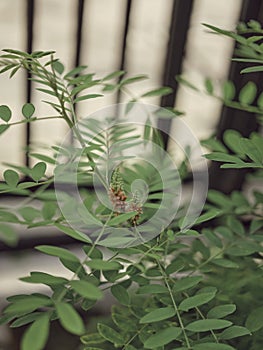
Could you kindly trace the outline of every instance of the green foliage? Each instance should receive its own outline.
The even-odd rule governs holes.
[[[4,181],[0,186],[0,193],[11,193],[26,197],[26,203],[16,210],[2,206],[0,210],[0,236],[7,244],[14,245],[17,241],[13,225],[20,224],[30,228],[52,226],[82,244],[82,259],[66,248],[48,245],[37,246],[36,250],[60,261],[63,267],[72,273],[71,279],[34,270],[20,281],[33,284],[43,284],[49,288],[49,295],[37,293],[17,295],[7,298],[8,304],[3,311],[0,324],[9,323],[12,328],[28,325],[21,344],[21,350],[43,350],[48,339],[50,323],[57,319],[68,332],[79,336],[85,350],[109,349],[202,350],[261,350],[263,339],[262,271],[263,191],[255,190],[249,198],[240,190],[227,195],[213,190],[209,191],[205,208],[191,229],[187,226],[183,206],[166,229],[163,223],[175,195],[171,193],[173,171],[167,171],[161,176],[152,165],[134,158],[129,152],[134,147],[142,147],[149,141],[162,148],[163,142],[153,122],[148,118],[141,133],[132,126],[124,123],[139,100],[168,95],[174,92],[168,87],[161,87],[132,97],[117,125],[115,115],[102,122],[92,117],[86,121],[78,120],[75,105],[89,99],[102,98],[103,94],[119,91],[129,94],[129,85],[148,78],[144,75],[126,77],[124,71],[116,71],[101,78],[87,72],[87,66],[76,67],[68,72],[52,52],[37,51],[30,54],[16,50],[5,50],[0,58],[1,74],[9,71],[12,78],[20,68],[26,69],[54,111],[55,116],[39,117],[33,104],[27,103],[22,106],[22,120],[11,123],[12,112],[7,105],[0,106],[0,134],[4,133],[14,124],[57,118],[64,120],[71,129],[78,147],[52,146],[50,155],[37,151],[30,145],[29,156],[38,162],[32,167],[9,164],[3,174]],[[221,168],[252,168],[254,177],[262,182],[263,154],[263,136],[256,131],[246,138],[234,130],[226,130],[222,142],[212,137],[202,143],[211,152],[205,155],[208,160],[222,163]],[[238,42],[236,61],[246,62],[253,65],[240,72],[244,74],[262,71],[262,29],[259,23],[251,20],[246,24],[240,23],[235,33],[207,25],[205,26],[219,35],[227,36]],[[260,118],[263,114],[263,94],[255,84],[250,82],[239,88],[229,81],[223,83],[220,95],[214,82],[205,77],[204,89],[207,94],[218,99],[226,106],[255,113]],[[115,299],[108,322],[98,322],[95,329],[87,329],[80,315],[95,306],[108,290]],[[73,182],[69,169],[72,164],[76,169],[82,204],[62,191],[64,203],[62,210],[53,187],[55,180],[66,174],[63,180],[70,187]],[[96,200],[95,194],[86,185],[90,185],[94,176],[107,195],[107,200],[112,206]],[[164,215],[155,222],[158,235],[146,240],[142,240],[139,224],[144,224],[144,234],[152,234],[151,228],[147,223],[159,211]],[[154,111],[156,118],[173,118],[183,114],[175,109],[158,109]],[[46,174],[47,165],[56,165],[61,156],[69,161],[59,165],[51,176]],[[170,168],[160,153],[156,152],[156,164],[161,168]],[[179,168],[182,179],[187,176],[188,162],[185,158]],[[200,90],[179,76],[178,81],[195,90]],[[114,169],[107,183],[103,176],[107,169]],[[66,214],[73,209],[75,216],[69,223]],[[140,202],[140,194],[146,194],[146,200]],[[79,215],[82,225],[75,225]]]
[[[145,323],[151,323],[161,321],[170,318],[174,316],[176,312],[175,312],[174,308],[168,307],[164,307],[166,308],[162,308],[156,309],[150,312],[145,315],[140,319],[140,323],[144,324]]]
[[[263,168],[263,141],[261,136],[255,132],[251,133],[249,138],[242,137],[237,131],[231,130],[227,130],[224,136],[225,145],[226,144],[232,152],[232,154],[228,153],[227,148],[219,152],[215,152],[205,155],[207,159],[225,163],[220,167],[223,168]]]
[[[101,336],[102,337],[106,340],[114,344],[116,348],[124,344],[125,342],[122,336],[116,331],[112,328],[104,324],[100,324],[99,322],[98,327],[98,331]]]
[[[33,180],[37,182],[44,176],[46,169],[46,163],[42,162],[38,162],[31,170],[30,174]]]
[[[195,321],[187,325],[186,329],[191,331],[194,332],[205,332],[211,330],[215,330],[224,328],[228,327],[232,324],[231,322],[226,320],[212,319],[208,319],[204,320],[201,320]]]
[[[260,330],[262,327],[263,329],[263,306],[252,311],[249,315],[246,321],[246,327],[250,330],[254,332]]]
[[[3,121],[7,122],[11,119],[12,113],[9,107],[5,105],[1,105],[0,108],[0,117]]]
[[[7,185],[11,187],[12,189],[12,187],[16,187],[19,181],[19,177],[18,173],[13,170],[9,169],[11,170],[6,170],[4,173],[4,180],[6,181]]]
[[[24,335],[21,346],[22,350],[26,350],[32,348],[36,349],[37,350],[42,350],[45,345],[48,337],[49,331],[49,318],[48,314],[42,314],[38,319],[34,321],[30,327],[27,330]],[[38,331],[41,330],[41,332]]]
[[[182,331],[179,327],[171,327],[158,331],[153,335],[152,335],[148,338],[144,344],[145,349],[155,349],[170,343],[174,340],[178,338]]]
[[[73,307],[73,306],[65,302],[57,302],[55,305],[57,315],[61,324],[65,329],[71,333],[78,335],[82,335],[85,331],[84,325],[82,320],[77,312]]]
[[[27,119],[31,118],[35,111],[35,108],[33,104],[31,103],[27,103],[25,104],[24,104],[22,108],[22,112],[23,116]]]

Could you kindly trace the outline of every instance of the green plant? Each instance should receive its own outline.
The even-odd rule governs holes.
[[[113,92],[119,89],[129,94],[128,86],[147,77],[143,76],[125,78],[122,70],[99,79],[86,72],[86,66],[78,67],[65,74],[63,65],[55,58],[53,52],[36,52],[29,54],[14,50],[6,50],[0,59],[1,73],[11,70],[11,78],[21,67],[30,72],[33,81],[41,85],[38,89],[51,98],[47,102],[55,111],[56,115],[47,117],[64,119],[74,136],[74,142],[51,146],[51,156],[35,152],[33,147],[29,149],[29,156],[38,161],[33,167],[9,165],[0,188],[1,193],[12,193],[25,198],[26,203],[15,211],[3,206],[0,211],[0,229],[6,242],[14,243],[16,237],[11,224],[22,224],[28,227],[53,226],[81,243],[84,254],[82,261],[68,249],[54,246],[36,246],[38,251],[58,258],[64,267],[73,273],[70,279],[36,271],[21,279],[26,282],[45,284],[51,289],[49,294],[16,295],[8,298],[9,305],[3,310],[2,323],[11,323],[11,327],[29,325],[22,340],[21,350],[43,350],[48,337],[50,322],[57,318],[66,330],[81,337],[81,349],[89,350],[110,349],[201,350],[262,349],[263,308],[259,286],[262,276],[262,258],[263,196],[261,191],[254,192],[252,199],[237,191],[228,196],[216,191],[210,191],[202,214],[177,200],[180,193],[180,175],[183,181],[190,158],[187,147],[185,159],[177,170],[162,147],[161,135],[155,126],[155,117],[174,118],[182,113],[176,110],[162,109],[139,103],[140,99],[168,94],[172,89],[165,87],[146,92],[140,97],[131,96],[131,101],[120,108],[110,107],[105,116],[95,114],[90,117],[79,120],[75,111],[76,103],[93,98],[98,98],[102,95],[88,92],[94,87],[101,87],[103,92]],[[224,135],[224,144],[213,138],[202,143],[212,151],[206,158],[223,163],[222,168],[252,168],[255,172],[251,176],[262,180],[263,156],[263,139],[257,131],[247,139],[231,129]],[[234,38],[240,45],[238,52],[241,61],[263,64],[263,47],[258,43],[262,29],[256,21],[239,25],[239,32],[235,33],[208,26],[212,31]],[[239,101],[234,100],[235,91],[232,83],[224,83],[223,96],[215,96],[231,107],[254,112],[260,117],[263,113],[261,94],[256,107],[253,103],[258,89],[250,82],[239,92]],[[108,289],[116,300],[111,313],[111,323],[97,323],[97,332],[87,331],[78,310],[88,312]],[[23,120],[14,123],[10,122],[12,113],[8,106],[0,106],[0,133],[5,132],[12,124],[36,122],[44,117],[35,116],[35,106],[26,103],[22,108]],[[128,123],[132,111],[145,117],[142,128],[134,127],[135,123]],[[205,80],[206,93],[214,95],[213,82]],[[47,163],[54,165],[53,175],[46,175]],[[136,148],[143,149],[143,156],[133,155]],[[261,65],[242,72],[263,70]],[[253,31],[253,35],[245,39],[242,34]],[[181,77],[180,81],[197,90]],[[19,175],[26,177],[29,181],[20,181]]]

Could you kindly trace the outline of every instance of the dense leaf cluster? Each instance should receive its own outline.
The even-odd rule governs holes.
[[[21,344],[21,350],[43,350],[48,339],[50,324],[53,320],[58,320],[67,332],[80,336],[80,349],[87,350],[113,349],[134,350],[152,349],[157,350],[246,350],[261,350],[263,336],[262,271],[263,193],[257,189],[249,199],[244,193],[235,191],[228,196],[214,190],[209,192],[204,210],[191,229],[183,230],[184,208],[180,208],[178,215],[158,236],[146,242],[140,240],[137,225],[148,221],[160,207],[162,198],[166,196],[169,204],[169,172],[165,189],[160,177],[153,167],[142,162],[135,162],[123,152],[131,147],[143,145],[146,139],[162,147],[161,138],[155,126],[149,122],[144,127],[141,137],[138,131],[129,126],[114,123],[114,119],[108,118],[107,126],[92,118],[88,122],[76,124],[78,120],[75,105],[85,100],[102,97],[101,93],[89,92],[94,87],[100,87],[102,93],[128,89],[128,85],[146,79],[144,75],[124,77],[125,72],[118,71],[101,78],[86,72],[86,66],[80,66],[66,73],[60,61],[54,58],[54,52],[35,52],[30,54],[15,50],[6,50],[0,58],[1,74],[9,70],[11,78],[21,68],[28,70],[40,91],[53,99],[44,102],[52,106],[56,114],[48,117],[36,116],[35,107],[30,103],[23,105],[21,111],[23,118],[20,122],[12,122],[12,112],[8,106],[0,105],[0,133],[6,132],[12,124],[35,122],[39,120],[58,118],[63,119],[71,129],[79,146],[74,149],[74,156],[78,157],[78,182],[83,185],[90,184],[99,161],[110,168],[116,157],[122,164],[109,180],[111,190],[116,200],[112,209],[96,201],[96,196],[84,185],[80,192],[89,216],[71,200],[84,223],[97,229],[97,239],[69,225],[67,219],[59,209],[55,193],[50,186],[54,181],[54,177],[46,174],[47,164],[55,165],[59,155],[72,156],[72,149],[54,145],[50,156],[29,150],[30,156],[38,161],[33,167],[20,166],[9,164],[3,175],[5,181],[0,186],[0,193],[13,193],[26,198],[26,203],[16,210],[1,206],[0,211],[0,231],[4,242],[15,245],[17,239],[13,224],[25,225],[27,228],[53,226],[82,244],[82,260],[67,248],[48,245],[37,246],[36,250],[46,255],[56,257],[65,269],[73,273],[71,279],[38,271],[20,279],[26,283],[46,285],[49,289],[49,294],[37,293],[10,296],[1,318],[1,323],[9,323],[12,328],[28,325]],[[222,168],[250,168],[254,169],[253,178],[262,181],[263,156],[263,141],[261,133],[252,133],[249,138],[242,137],[237,131],[227,130],[224,136],[224,143],[212,138],[202,143],[211,151],[205,158],[222,163]],[[262,70],[261,26],[255,21],[239,25],[237,34],[206,25],[220,35],[227,35],[238,42],[238,60],[258,65],[241,71],[246,73]],[[205,92],[218,98],[228,106],[262,115],[262,94],[252,82],[247,83],[236,96],[235,88],[231,82],[225,82],[220,97],[214,93],[215,87],[211,80],[205,79]],[[98,323],[96,333],[87,329],[80,312],[87,312],[103,299],[108,290],[116,300],[111,312],[111,318],[108,323]],[[148,185],[147,201],[139,203],[136,195],[128,199],[131,192],[130,183],[142,178]],[[132,96],[125,109],[127,115],[139,99],[169,94],[172,90],[166,86],[145,93],[138,97]],[[124,248],[116,248],[116,237],[103,237],[107,225],[118,228],[122,234],[117,238]],[[182,113],[175,110],[164,111],[157,108],[156,117],[176,117]],[[138,244],[132,247],[124,244],[130,242],[127,231],[138,235]],[[101,167],[97,175],[101,185],[107,187],[103,174],[105,168]],[[187,168],[187,159],[182,162],[179,173],[184,175]],[[107,240],[106,248],[100,248],[101,239]],[[181,82],[195,89],[189,82],[179,78]],[[63,165],[60,170],[63,174],[67,169]],[[111,147],[117,142],[118,150]],[[245,38],[242,33],[253,35]]]

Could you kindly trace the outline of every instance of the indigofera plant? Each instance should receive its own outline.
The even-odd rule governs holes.
[[[21,280],[27,283],[43,284],[49,287],[49,293],[38,292],[11,296],[0,320],[13,328],[28,325],[21,342],[21,350],[43,350],[47,344],[51,322],[57,319],[65,330],[80,337],[79,349],[91,350],[110,349],[137,350],[149,349],[160,350],[262,350],[263,306],[261,295],[262,261],[263,193],[258,189],[250,199],[242,192],[235,191],[230,196],[210,189],[206,202],[181,203],[180,197],[186,170],[191,161],[188,151],[182,163],[176,167],[167,151],[163,149],[162,136],[156,125],[157,118],[178,118],[182,113],[175,109],[166,109],[145,104],[146,99],[171,93],[169,86],[145,92],[140,96],[132,96],[129,102],[80,119],[75,104],[121,90],[129,95],[129,85],[144,80],[146,76],[125,77],[125,72],[118,71],[101,78],[86,72],[87,66],[77,67],[65,74],[63,64],[50,52],[34,52],[30,54],[15,50],[5,50],[0,58],[1,74],[10,71],[10,78],[20,69],[26,69],[39,90],[49,98],[45,102],[53,108],[54,115],[42,117],[36,115],[36,107],[30,103],[23,105],[21,111],[23,118],[17,122],[12,122],[12,112],[7,105],[0,106],[0,134],[5,133],[13,124],[32,123],[45,119],[62,119],[68,124],[71,142],[67,138],[59,145],[49,145],[50,155],[35,152],[32,144],[29,149],[29,156],[37,162],[31,167],[7,164],[0,187],[0,193],[12,193],[22,198],[22,205],[14,209],[3,205],[0,209],[0,230],[3,240],[8,244],[15,244],[17,238],[12,224],[24,225],[29,228],[53,226],[80,243],[82,259],[68,249],[57,246],[43,245],[34,248],[41,253],[58,258],[64,268],[71,273],[71,277],[57,276],[39,271],[33,271]],[[223,163],[222,168],[250,168],[255,171],[249,176],[262,181],[263,155],[263,139],[259,132],[252,133],[248,139],[233,130],[226,130],[223,143],[213,137],[202,143],[211,151],[205,158]],[[257,43],[262,37],[262,28],[256,21],[239,25],[237,34],[206,25],[216,33],[231,37],[239,43],[238,60],[258,65],[242,71],[262,71],[263,47]],[[235,89],[232,83],[228,82],[224,84],[222,96],[215,96],[228,106],[257,113],[259,122],[263,113],[260,96],[257,105],[253,104],[257,89],[249,82],[239,93],[239,101],[235,101]],[[107,290],[116,299],[108,323],[97,322],[96,331],[87,328],[80,314],[96,307],[96,303],[103,298]],[[205,90],[210,95],[214,95],[213,81],[205,80]],[[195,87],[181,77],[180,81],[195,89]],[[51,175],[47,174],[47,165],[53,166]],[[101,93],[91,91],[94,87],[101,88]]]

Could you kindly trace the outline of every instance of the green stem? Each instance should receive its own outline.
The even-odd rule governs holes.
[[[195,309],[200,316],[203,320],[206,319],[202,312],[201,311],[198,307],[195,307]],[[217,344],[219,342],[217,337],[213,330],[210,330],[211,333],[213,337]],[[186,296],[185,297],[189,298],[189,295],[186,293],[182,293]]]
[[[156,261],[158,265],[164,280],[165,284],[166,285],[170,295],[171,300],[177,316],[179,324],[181,328],[182,329],[186,344],[188,349],[191,349],[191,347],[189,339],[185,330],[184,324],[179,311],[173,295],[171,288],[169,284],[168,277],[164,271],[159,261],[157,259]]]
[[[66,110],[64,96],[59,93],[57,87],[57,80],[56,82],[57,76],[51,64],[53,75],[52,75],[42,66],[41,66],[48,81],[55,94],[60,106],[62,113],[61,117],[65,120],[69,127],[71,129],[83,148],[86,148],[86,143],[83,138],[79,131],[77,123],[77,119],[74,108],[74,103],[72,99],[71,95],[64,81],[61,78],[61,83],[63,87],[63,91],[66,93],[69,100],[70,110],[73,118],[70,118]],[[93,172],[95,171],[94,163],[93,159],[89,153],[85,151],[85,154],[90,162],[90,165]],[[108,186],[104,179],[102,175],[97,171],[97,175],[100,180],[106,189],[108,191]]]
[[[29,123],[42,120],[57,119],[61,119],[62,117],[58,115],[58,116],[41,117],[38,118],[36,117],[29,119],[25,119],[20,121],[4,124],[0,124],[3,125],[7,125],[11,126],[16,125]]]
[[[53,181],[49,180],[46,180],[48,181],[44,181],[40,183],[33,184],[29,187],[24,189],[22,187],[21,189],[17,188],[13,190],[7,189],[9,190],[4,190],[0,191],[0,194],[5,193],[12,193],[20,190],[20,191],[28,189],[34,187],[41,185],[50,184],[54,181],[52,180]]]
[[[128,345],[141,333],[144,328],[146,328],[147,325],[142,326],[138,331],[137,329],[137,331],[123,346],[122,350],[125,350],[127,346]]]
[[[263,114],[263,111],[258,108],[258,107],[250,105],[241,105],[239,102],[235,101],[226,100],[224,99],[220,96],[216,95],[212,95],[212,96],[217,99],[221,101],[225,106],[235,109],[243,111],[245,111],[258,114],[261,115]],[[208,94],[210,97],[211,95],[212,94]]]
[[[63,114],[64,117],[69,127],[73,132],[77,139],[80,143],[83,148],[87,146],[85,141],[82,136],[78,128],[78,123],[77,125],[78,120],[75,112],[74,105],[71,95],[68,89],[68,86],[66,86],[64,81],[62,80],[61,82],[67,94],[69,101],[72,116],[72,120],[69,118],[64,105],[64,101],[59,94],[57,94],[57,98],[59,101]],[[101,174],[100,174],[98,170],[97,170],[96,174],[107,191],[108,191],[108,183],[106,179],[106,182]],[[90,166],[93,172],[95,172],[94,161],[91,155],[87,152],[84,153],[91,164],[90,165]]]
[[[201,268],[207,264],[215,258],[219,256],[224,253],[224,251],[235,244],[236,243],[233,243],[226,246],[220,250],[220,251],[215,254],[211,256],[206,260],[199,265],[194,269],[193,268],[192,272],[187,275],[187,277],[192,275],[193,274]]]
[[[35,191],[35,192],[30,194],[28,198],[27,198],[18,205],[20,206],[24,206],[28,203],[29,203],[34,199],[40,194],[45,191],[48,187],[53,181],[54,180],[49,179],[49,182],[39,184],[37,184],[41,186],[40,188]]]
[[[203,320],[206,319],[202,312],[201,311],[198,307],[195,307],[196,310],[200,316]],[[218,343],[218,339],[216,335],[213,330],[210,330],[211,333],[213,337],[216,342],[217,343]]]
[[[81,270],[87,261],[89,260],[92,253],[96,245],[99,241],[101,237],[105,231],[105,229],[113,214],[112,212],[108,219],[105,223],[97,238],[93,243],[87,255],[84,260],[80,263],[80,265],[75,272],[69,282],[73,281],[78,275],[78,274]],[[66,287],[64,290],[63,289],[57,298],[56,297],[56,302],[62,301],[64,297],[68,290]]]
[[[168,238],[161,243],[157,242],[155,245],[150,248],[145,252],[144,252],[142,257],[140,259],[138,263],[139,263],[146,257],[148,256],[146,255],[155,249],[155,248],[160,247],[168,243],[166,242],[169,242],[169,238]],[[180,232],[178,232],[175,236],[180,234]],[[147,247],[146,244],[143,244],[143,245]]]

